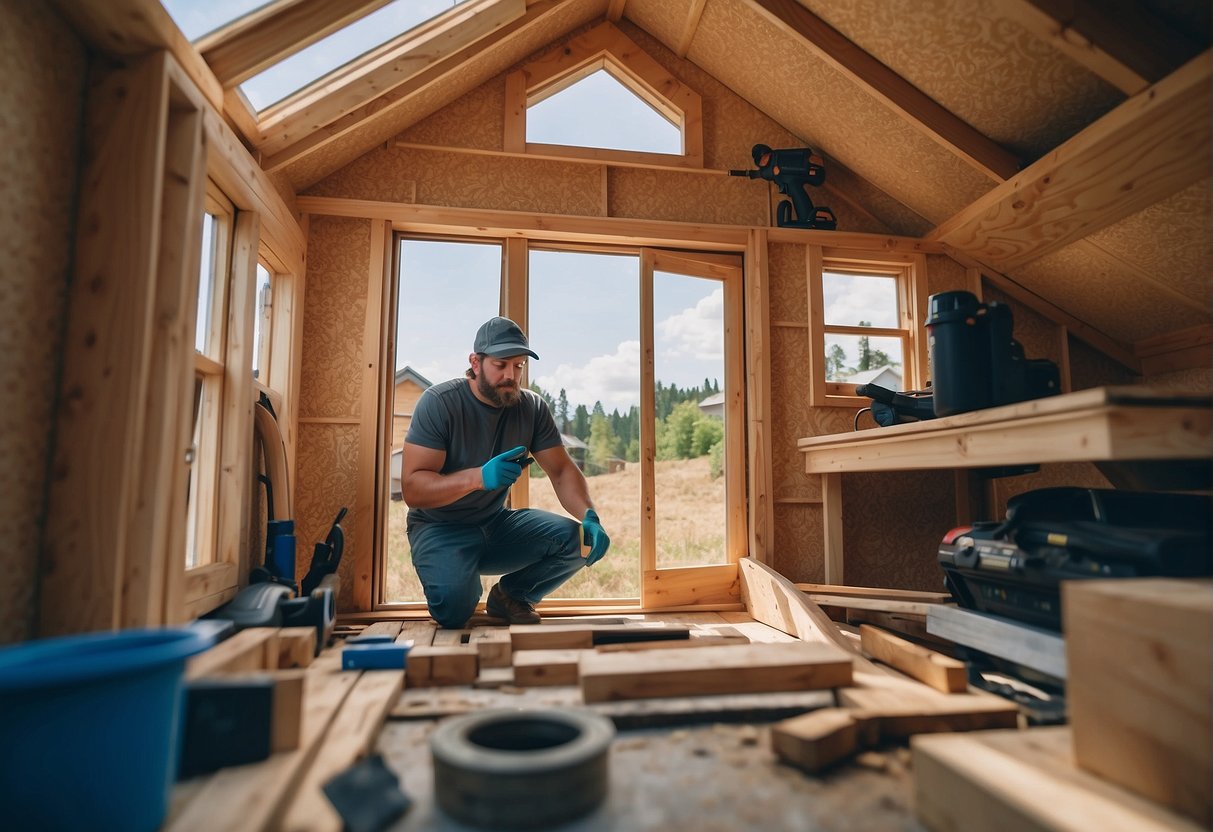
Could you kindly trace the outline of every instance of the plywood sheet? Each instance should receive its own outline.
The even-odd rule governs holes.
[[[927,286],[929,296],[943,292],[969,289],[965,267],[946,255],[932,254],[927,256]]]
[[[1124,385],[1135,383],[1136,377],[1130,370],[1072,335],[1068,337],[1071,375],[1071,389],[1075,391],[1101,386]]]
[[[638,0],[625,5],[624,9],[625,19],[641,27],[659,40],[670,50],[674,50],[682,38],[688,13],[693,4],[690,0]]]
[[[824,580],[824,553],[823,510],[821,504],[781,503],[774,504],[774,518],[775,524],[772,568],[792,581],[818,583]]]
[[[502,150],[504,138],[505,74],[495,77],[466,93],[410,127],[399,136],[400,140],[413,143],[492,150]]]
[[[756,186],[747,179],[635,168],[610,168],[608,172],[608,212],[609,216],[720,224],[751,225],[767,225],[766,187]]]
[[[996,288],[988,286],[983,289],[983,298],[985,302],[999,302],[1011,307],[1013,318],[1013,338],[1021,344],[1027,359],[1048,359],[1061,366],[1061,346],[1058,326],[1032,309],[1014,301]]]
[[[771,322],[792,322],[804,324],[808,323],[806,246],[797,244],[771,243],[768,247],[769,304]]]
[[[314,542],[323,541],[338,510],[343,506],[355,507],[359,478],[358,465],[359,426],[355,424],[326,424],[304,423],[299,425],[296,496],[295,504],[297,548],[296,578],[302,579],[310,561],[306,555]],[[354,609],[352,592],[355,581],[354,559],[348,555],[365,547],[370,548],[372,542],[359,539],[357,518],[350,514],[342,524],[345,534],[345,553],[338,571],[341,581],[338,609]]]
[[[740,0],[715,0],[707,5],[688,58],[802,138],[932,222],[942,222],[988,190],[994,183],[908,124]],[[795,95],[788,94],[789,79],[794,79]]]
[[[6,531],[4,544],[0,549],[0,569],[8,584],[0,611],[0,644],[28,639],[33,618],[47,470],[72,241],[86,55],[77,38],[48,5],[33,0],[0,4],[0,119],[0,271],[0,387],[9,405],[0,410],[0,527]]]
[[[923,92],[988,137],[1030,161],[1058,145],[1126,98],[1122,93],[1067,58],[1012,21],[1002,16],[997,0],[863,0],[853,3],[806,0],[804,5]]]

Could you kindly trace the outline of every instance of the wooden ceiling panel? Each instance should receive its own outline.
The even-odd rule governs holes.
[[[1213,196],[1210,180],[1206,179],[1091,236],[1087,239],[1118,259],[1189,298],[1208,307],[1213,301],[1213,222],[1210,209],[1210,200]]]
[[[503,147],[504,123],[503,118],[485,118],[484,113],[503,113],[505,105],[505,75],[492,79],[443,107],[436,112],[411,126],[399,136],[401,141],[419,144],[445,145],[488,150],[499,150]]]
[[[711,0],[706,7],[687,57],[797,135],[927,219],[939,221],[972,202],[991,187],[991,181],[912,127],[812,54],[809,50],[740,0]]]
[[[1202,310],[1143,277],[1139,271],[1086,241],[1079,241],[1017,269],[1009,275],[1018,283],[1100,331],[1124,343],[1135,342],[1164,333],[1208,323],[1213,317],[1207,309]]]
[[[676,49],[683,35],[689,12],[694,4],[691,0],[629,0],[624,9],[624,16],[659,40],[671,51]]]
[[[1002,15],[995,0],[862,0],[852,3],[804,0],[804,4],[872,55],[970,125],[1030,163],[1124,100],[1124,95]]]
[[[606,8],[606,0],[566,0],[559,8],[497,46],[482,53],[413,95],[390,103],[372,117],[364,120],[346,134],[291,163],[284,170],[296,190],[301,191],[377,146],[396,136],[413,124],[523,60],[528,56],[577,28],[602,16]]]

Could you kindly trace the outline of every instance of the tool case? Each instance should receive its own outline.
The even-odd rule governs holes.
[[[1060,584],[1062,580],[1127,578],[1155,576],[1192,577],[1213,574],[1210,528],[1213,498],[1202,495],[1073,488],[1049,488],[1028,492],[1009,499],[1006,519],[951,530],[940,544],[938,555],[947,587],[960,606],[1060,631],[1062,627]]]

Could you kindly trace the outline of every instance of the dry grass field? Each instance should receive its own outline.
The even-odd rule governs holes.
[[[656,462],[657,549],[659,567],[724,563],[725,515],[724,478],[710,478],[708,456],[693,459]],[[629,463],[624,470],[589,478],[589,488],[602,522],[612,541],[608,554],[591,568],[586,569],[565,584],[553,598],[638,598],[640,582],[640,508],[639,463]],[[398,500],[389,506],[387,597],[388,602],[423,601],[420,585],[411,563],[407,539],[404,530],[407,506]],[[564,514],[547,479],[531,479],[531,506]],[[485,577],[484,584],[490,587],[497,578]]]

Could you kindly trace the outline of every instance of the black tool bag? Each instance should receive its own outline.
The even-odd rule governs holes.
[[[1009,501],[1006,521],[986,522],[951,531],[941,543],[938,554],[947,586],[961,606],[1053,629],[1061,630],[1060,581],[1074,579],[1147,577],[1151,576],[1192,577],[1213,574],[1210,527],[1213,499],[1199,495],[1117,491],[1101,489],[1051,488],[1024,493]]]

